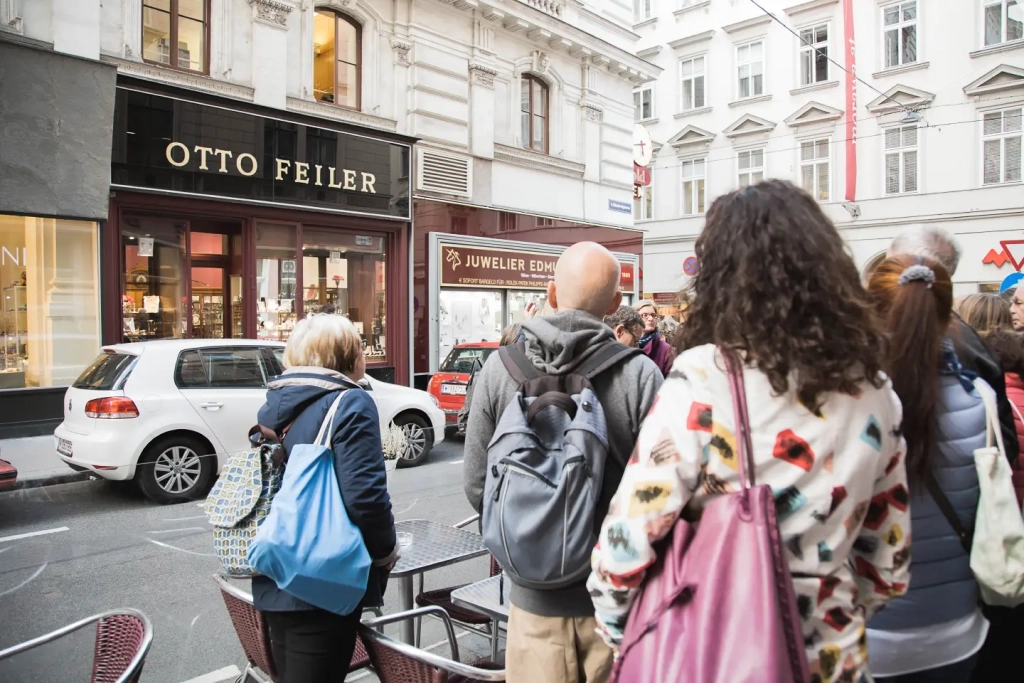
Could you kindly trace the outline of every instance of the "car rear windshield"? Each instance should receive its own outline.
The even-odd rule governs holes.
[[[479,359],[481,366],[495,349],[491,348],[459,348],[453,349],[445,360],[440,369],[441,371],[468,374],[473,371],[474,361]]]
[[[124,384],[138,356],[128,354],[110,353],[101,353],[93,362],[78,378],[73,384],[73,388],[106,391],[116,389]]]

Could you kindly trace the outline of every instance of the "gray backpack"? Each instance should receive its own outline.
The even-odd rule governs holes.
[[[596,542],[596,509],[601,495],[608,449],[606,417],[589,380],[642,351],[612,341],[600,348],[572,374],[550,375],[540,372],[526,356],[523,342],[498,349],[498,354],[510,375],[521,386],[499,419],[487,450],[487,470],[482,513],[482,534],[486,546],[515,583],[530,589],[557,589],[578,583],[589,575],[591,554]]]

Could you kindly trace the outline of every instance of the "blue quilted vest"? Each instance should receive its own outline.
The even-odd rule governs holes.
[[[968,616],[978,607],[979,591],[969,565],[969,558],[953,529],[923,485],[917,485],[911,500],[912,540],[909,590],[905,595],[894,600],[869,621],[868,628],[879,630],[897,630],[924,627]],[[951,369],[940,376],[940,400],[938,408],[938,449],[933,461],[935,478],[957,513],[965,529],[973,529],[979,497],[979,485],[972,451],[986,445],[985,409],[981,398],[970,382]]]

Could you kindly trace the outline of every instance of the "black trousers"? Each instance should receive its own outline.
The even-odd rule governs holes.
[[[263,612],[269,628],[272,650],[277,670],[279,683],[341,683],[345,680],[354,650],[360,615],[359,609],[349,616],[341,616],[319,609],[301,611]]]

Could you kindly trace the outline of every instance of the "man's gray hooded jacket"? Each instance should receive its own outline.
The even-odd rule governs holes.
[[[608,426],[609,453],[600,501],[595,520],[599,527],[605,516],[638,436],[641,424],[652,406],[655,396],[663,381],[662,373],[648,357],[638,354],[594,378],[592,385],[605,413]],[[617,343],[611,329],[596,317],[581,311],[567,311],[531,320],[522,324],[527,356],[543,373],[558,375],[570,373],[598,349],[608,343]],[[472,506],[480,513],[487,468],[487,447],[494,433],[497,422],[519,388],[496,353],[491,355],[474,381],[474,396],[466,434],[464,454],[465,491]],[[558,617],[584,617],[593,615],[593,606],[584,582],[562,590],[537,591],[514,585],[510,602],[525,611],[536,615]]]

